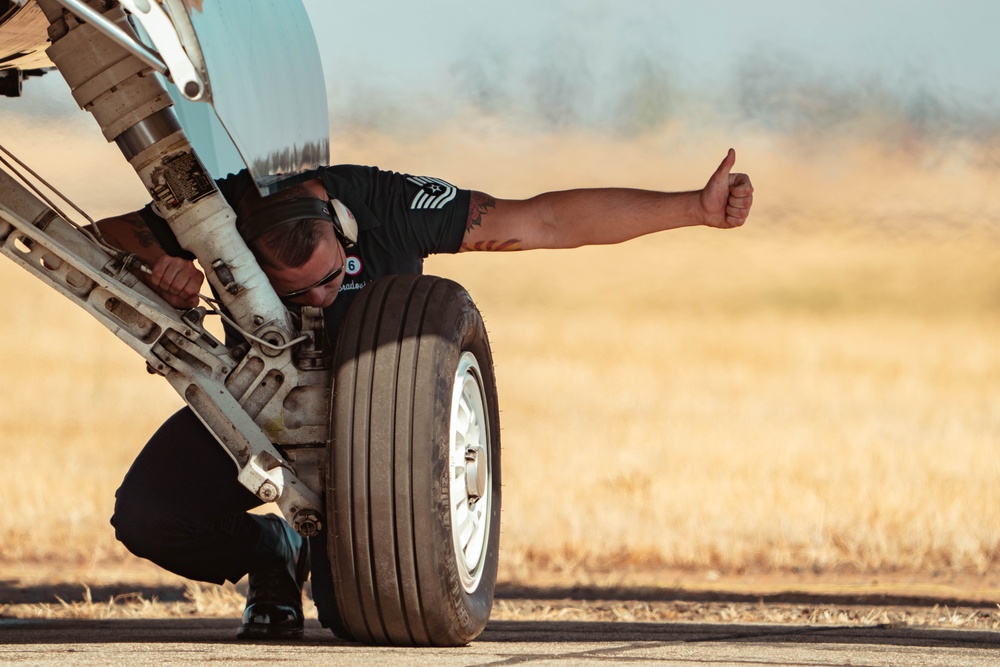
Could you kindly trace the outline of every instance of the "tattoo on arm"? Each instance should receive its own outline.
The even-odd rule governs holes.
[[[461,246],[461,251],[511,251],[520,250],[520,239],[510,239],[505,241],[496,240],[475,242],[473,243],[463,242]]]
[[[144,248],[147,248],[158,245],[154,236],[144,222],[139,214],[135,213],[131,213],[124,217],[128,225],[137,242]]]
[[[469,212],[466,229],[466,234],[471,233],[476,227],[480,227],[483,223],[483,217],[488,213],[488,209],[496,207],[496,199],[482,192],[472,191],[470,201]]]
[[[496,199],[482,192],[472,191],[470,201],[469,214],[466,229],[466,236],[470,235],[478,228],[483,226],[485,216],[491,208],[495,209],[497,204]],[[495,251],[520,250],[520,239],[510,239],[504,240],[492,239],[494,240],[464,241],[461,245],[460,251]]]

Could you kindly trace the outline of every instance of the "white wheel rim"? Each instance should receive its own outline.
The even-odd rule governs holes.
[[[480,582],[488,549],[492,495],[492,462],[490,453],[489,432],[490,427],[479,366],[474,355],[466,351],[461,355],[454,379],[450,424],[450,505],[452,540],[457,567],[464,590],[470,594],[476,590]]]

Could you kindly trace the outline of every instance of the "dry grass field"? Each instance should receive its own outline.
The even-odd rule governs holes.
[[[997,170],[964,156],[846,144],[833,147],[763,136],[724,137],[669,128],[636,142],[587,136],[515,136],[483,123],[457,141],[452,135],[387,139],[354,133],[334,147],[334,159],[435,175],[502,197],[527,196],[543,189],[603,185],[685,190],[701,186],[730,143],[757,186],[756,211],[740,231],[684,229],[616,246],[572,251],[431,258],[426,271],[455,278],[467,287],[484,313],[494,350],[500,392],[505,479],[501,574],[505,582],[529,583],[543,576],[564,582],[623,581],[634,571],[660,583],[682,571],[703,578],[750,576],[875,577],[901,575],[928,582],[961,579],[965,587],[1000,593],[1000,207]],[[3,463],[3,511],[0,515],[0,576],[37,567],[89,572],[139,566],[115,541],[108,522],[118,482],[146,438],[180,402],[162,380],[145,374],[142,361],[102,328],[11,263],[0,265],[6,308],[0,331],[0,459]],[[103,195],[88,202],[96,216],[133,205],[136,191],[118,192],[101,183]],[[90,181],[73,181],[73,189],[85,192]]]

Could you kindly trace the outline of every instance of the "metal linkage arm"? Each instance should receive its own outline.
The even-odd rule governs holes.
[[[195,320],[183,317],[124,268],[120,262],[105,253],[4,172],[0,170],[0,252],[83,308],[144,358],[150,368],[164,375],[238,464],[240,481],[264,501],[275,501],[295,528],[306,535],[317,533],[321,526],[320,495],[308,489],[295,475],[282,456],[225,385],[237,362],[226,348]]]
[[[32,205],[23,210],[13,206],[6,212],[7,228],[0,228],[4,253],[86,309],[144,357],[152,369],[164,375],[239,465],[241,482],[265,501],[276,501],[295,528],[306,535],[320,529],[317,475],[311,478],[312,492],[296,477],[274,444],[299,448],[287,457],[326,465],[314,455],[323,448],[331,372],[295,359],[296,326],[236,228],[234,212],[214,183],[176,119],[166,90],[150,72],[150,63],[133,49],[135,34],[121,7],[96,0],[37,0],[50,23],[48,33],[52,42],[46,53],[59,70],[80,107],[92,113],[106,139],[117,144],[138,175],[182,247],[193,253],[223,304],[251,344],[252,350],[239,360],[200,327],[200,321],[186,321],[119,266],[111,266],[96,247],[81,248],[83,236],[69,240],[71,231],[64,221],[51,220],[51,229],[60,232],[58,237],[41,233],[32,223],[55,216]],[[184,41],[159,6],[138,0],[124,2],[146,26],[172,74],[186,72],[192,84],[187,92],[210,98],[206,87],[195,92],[197,71],[190,69],[189,56],[198,55],[181,47]],[[79,8],[82,3],[98,13],[99,18]],[[9,201],[0,191],[0,203]]]

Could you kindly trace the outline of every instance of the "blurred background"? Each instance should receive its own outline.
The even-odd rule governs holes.
[[[912,573],[916,578],[964,577],[968,587],[995,588],[1000,554],[1000,155],[1000,61],[993,43],[1000,15],[998,3],[876,0],[829,3],[629,0],[516,0],[488,5],[450,0],[306,3],[323,56],[331,117],[332,160],[429,175],[508,199],[548,190],[609,185],[668,190],[699,189],[731,145],[756,187],[754,213],[740,231],[680,230],[605,249],[431,258],[426,269],[466,284],[485,316],[494,348],[502,406],[505,490],[502,578],[527,581],[541,573],[579,581],[632,571],[685,571],[703,575]],[[180,402],[123,344],[8,262],[0,270],[9,302],[0,344],[0,454],[17,476],[0,525],[0,559],[9,563],[53,559],[134,564],[107,526],[115,487],[145,439]],[[140,207],[147,199],[137,178],[54,74],[26,82],[24,99],[0,99],[0,140],[96,217]]]

